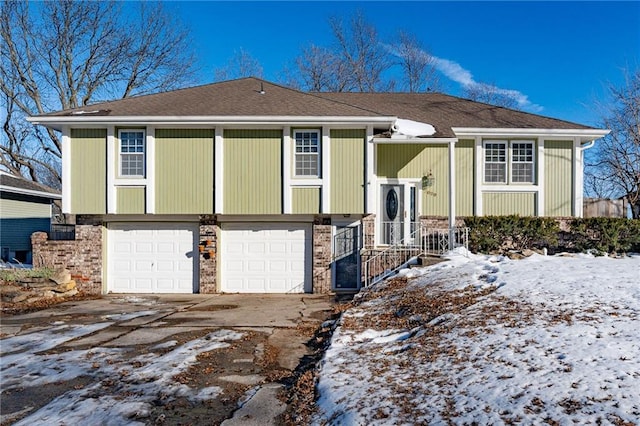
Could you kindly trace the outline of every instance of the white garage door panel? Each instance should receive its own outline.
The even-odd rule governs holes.
[[[311,290],[311,224],[265,223],[233,223],[222,225],[221,248],[221,269],[222,291],[229,292],[262,293],[297,293]]]
[[[190,223],[113,223],[108,226],[108,291],[123,293],[193,293],[197,279],[197,245],[198,226]]]

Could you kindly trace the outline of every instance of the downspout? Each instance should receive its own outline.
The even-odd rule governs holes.
[[[574,190],[577,195],[573,197],[573,201],[575,204],[572,209],[573,215],[577,217],[583,217],[584,209],[583,205],[584,199],[584,160],[585,158],[584,151],[590,149],[595,145],[596,139],[594,139],[585,145],[580,144],[575,150],[579,167],[574,170],[574,179],[579,180],[574,186]]]
[[[591,141],[586,145],[580,147],[582,153],[583,152],[587,150],[592,148],[595,144],[596,140],[595,139]]]
[[[449,230],[449,249],[450,251],[454,249],[454,233],[456,213],[455,210],[455,201],[456,195],[455,184],[455,144],[457,140],[449,142],[449,210],[448,224]]]

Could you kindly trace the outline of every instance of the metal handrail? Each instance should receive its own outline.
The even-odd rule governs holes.
[[[364,287],[372,285],[392,275],[418,257],[425,255],[441,255],[452,249],[463,246],[468,253],[468,238],[469,228],[454,228],[438,229],[420,225],[406,238],[401,239],[368,259],[363,263]]]

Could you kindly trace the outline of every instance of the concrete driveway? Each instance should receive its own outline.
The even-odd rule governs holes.
[[[0,326],[1,424],[226,424],[283,424],[286,406],[284,383],[290,382],[301,361],[312,350],[306,345],[315,330],[333,314],[331,297],[306,295],[109,295],[97,300],[64,303],[49,309],[22,315],[4,317]]]

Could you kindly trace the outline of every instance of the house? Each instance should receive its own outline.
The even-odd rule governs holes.
[[[373,250],[407,240],[421,223],[453,228],[457,217],[471,215],[581,216],[583,152],[608,131],[435,93],[306,93],[254,78],[236,80],[114,101],[32,117],[30,122],[62,132],[63,150],[63,213],[76,214],[78,240],[92,242],[92,256],[85,268],[92,271],[91,292],[274,292],[327,292],[360,287],[361,249]]]
[[[31,234],[37,231],[49,231],[51,222],[53,201],[61,199],[61,194],[57,191],[21,177],[0,170],[0,254],[2,262],[19,262],[28,264],[32,263]]]

